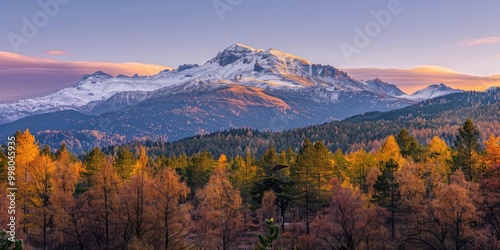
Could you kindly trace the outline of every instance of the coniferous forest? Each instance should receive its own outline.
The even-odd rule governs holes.
[[[17,237],[23,239],[24,248],[45,249],[500,249],[500,137],[490,134],[482,141],[482,132],[472,119],[463,120],[450,144],[436,135],[423,144],[416,137],[414,131],[403,128],[382,140],[379,146],[346,151],[338,150],[333,152],[320,140],[304,138],[297,149],[278,150],[272,145],[259,155],[250,151],[231,157],[223,153],[217,156],[209,152],[185,153],[169,156],[145,144],[137,143],[102,150],[96,147],[86,155],[74,156],[63,143],[57,150],[38,145],[34,136],[27,130],[16,133],[16,157],[18,190],[16,195]],[[7,184],[7,150],[0,151],[0,183]],[[6,192],[0,194],[0,207],[8,207],[9,201]],[[0,225],[6,225],[8,218],[1,217]]]

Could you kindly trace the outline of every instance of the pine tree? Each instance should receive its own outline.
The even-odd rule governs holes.
[[[399,189],[399,185],[396,180],[395,173],[399,167],[398,163],[394,160],[390,159],[381,170],[382,171],[381,175],[377,176],[377,180],[373,186],[376,192],[373,196],[373,201],[379,205],[388,209],[391,214],[390,222],[391,224],[391,233],[393,238],[395,235],[395,214],[398,207],[398,203],[400,199]]]
[[[250,153],[246,153],[244,158],[240,156],[236,156],[231,162],[231,171],[230,178],[233,186],[239,189],[243,198],[245,202],[250,202],[251,198],[250,194],[250,190],[253,182],[256,180],[257,168],[254,164],[254,161]]]
[[[480,134],[478,130],[471,119],[467,119],[463,126],[459,128],[459,133],[455,139],[453,148],[455,152],[453,156],[453,170],[461,169],[463,172],[467,180],[471,181],[476,175],[476,170],[478,163],[478,155],[481,150],[481,147],[479,143],[479,136]]]
[[[262,176],[269,172],[279,161],[279,157],[277,153],[276,149],[273,144],[265,151],[264,155],[260,158],[259,163],[260,170],[258,173],[258,175]]]
[[[207,184],[214,169],[216,168],[217,164],[212,154],[206,151],[194,155],[189,159],[189,163],[185,171],[185,178],[186,176],[188,186],[191,188],[191,195],[194,195],[196,191],[201,188]]]
[[[118,156],[115,162],[114,166],[118,174],[122,180],[128,179],[131,175],[134,169],[134,167],[136,163],[136,159],[134,155],[130,150],[125,147],[121,147],[118,153]]]
[[[309,139],[306,139],[298,153],[296,163],[290,170],[290,176],[295,187],[296,199],[301,209],[306,221],[306,233],[309,234],[309,218],[314,212],[319,210],[325,203],[325,198],[327,198],[331,189],[329,182],[333,175],[333,163],[331,153],[321,142],[311,143]]]
[[[87,188],[90,184],[90,180],[95,173],[100,170],[103,165],[105,164],[106,160],[106,156],[98,147],[94,147],[92,151],[88,154],[84,161],[85,168],[85,172],[82,173],[86,178],[88,182]]]
[[[285,217],[285,213],[289,205],[295,198],[296,194],[296,190],[293,190],[292,186],[293,186],[289,176],[283,174],[289,167],[285,165],[281,165],[277,164],[267,174],[260,179],[255,181],[249,193],[253,196],[252,210],[256,208],[262,204],[266,192],[272,191],[276,196],[276,203],[280,211],[281,219],[282,217],[281,224],[282,230],[284,230]]]
[[[400,131],[400,132],[396,137],[396,141],[400,149],[401,155],[406,158],[411,156],[415,161],[420,161],[421,155],[423,151],[423,149],[419,142],[411,135],[410,135],[409,131],[404,128]]]

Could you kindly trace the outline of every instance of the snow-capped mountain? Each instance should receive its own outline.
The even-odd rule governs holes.
[[[397,97],[407,95],[403,91],[399,89],[396,85],[385,82],[378,78],[376,78],[372,80],[363,81],[362,83],[364,84],[370,89],[376,92],[382,93],[386,94],[390,96]]]
[[[71,88],[63,89],[46,96],[5,104],[0,104],[0,124],[11,122],[32,115],[65,110],[75,110],[85,113],[95,114],[95,107],[106,102],[110,105],[102,111],[111,111],[113,106],[119,108],[144,101],[155,91],[166,88],[178,91],[193,90],[193,86],[206,82],[216,86],[222,84],[234,84],[265,89],[304,89],[310,87],[320,87],[331,93],[321,94],[318,99],[325,99],[325,95],[336,96],[339,91],[373,91],[385,94],[384,91],[374,90],[351,78],[345,73],[333,67],[314,64],[302,58],[273,49],[264,50],[256,49],[240,44],[234,44],[221,52],[215,57],[203,65],[181,65],[177,70],[166,70],[154,76],[140,77],[112,76],[103,72],[99,71],[91,75],[86,75]],[[112,100],[119,101],[119,105],[109,104]]]
[[[85,144],[80,137],[74,145],[83,145],[80,150],[84,151],[96,144],[96,138],[108,138],[113,141],[131,139],[135,137],[159,137],[175,140],[196,134],[238,127],[279,130],[343,119],[356,114],[372,111],[386,111],[411,105],[421,98],[429,98],[448,90],[440,89],[423,91],[415,97],[407,96],[395,86],[378,79],[362,82],[331,66],[315,64],[296,56],[273,49],[262,50],[239,44],[233,44],[202,65],[192,64],[181,65],[176,69],[167,69],[154,76],[112,76],[100,71],[84,77],[72,87],[60,90],[51,95],[0,105],[0,138],[27,127],[44,138],[59,138],[58,140],[75,140],[68,135],[100,135],[88,137]],[[54,131],[74,131],[60,134]]]
[[[186,88],[201,81],[208,81],[214,84],[227,84],[236,82],[240,85],[264,88],[277,88],[281,87],[292,88],[312,86],[321,84],[335,86],[341,89],[348,89],[359,90],[363,88],[359,83],[349,78],[346,74],[328,66],[315,65],[301,58],[272,49],[264,51],[239,44],[235,44],[226,49],[202,66],[194,65],[183,65],[174,71],[166,70],[154,76],[142,77],[129,77],[121,76],[114,78],[110,75],[99,71],[94,74],[85,76],[73,87],[60,90],[47,96],[25,100],[7,104],[0,104],[0,124],[10,122],[31,115],[64,110],[76,110],[86,113],[91,111],[94,106],[111,98],[117,94],[121,94],[120,99],[126,103],[136,103],[147,97],[146,92],[152,92],[163,88],[174,87],[182,85]],[[142,92],[141,97],[131,94],[135,92]]]
[[[463,91],[458,89],[454,89],[445,85],[446,84],[440,83],[442,84],[434,84],[422,89],[415,92],[411,95],[406,97],[406,98],[416,100],[425,100],[445,95],[454,93],[463,92]]]

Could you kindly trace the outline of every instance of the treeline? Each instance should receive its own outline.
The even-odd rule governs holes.
[[[27,130],[16,134],[17,148],[16,153],[18,191],[16,198],[17,236],[23,239],[25,245],[46,249],[315,249],[500,249],[500,137],[490,135],[482,147],[479,128],[469,119],[458,128],[451,148],[442,138],[435,136],[423,145],[404,128],[385,139],[378,150],[370,152],[360,149],[347,153],[338,150],[333,152],[320,140],[313,142],[306,137],[298,149],[277,150],[271,145],[259,158],[249,150],[232,158],[222,154],[218,157],[208,152],[197,153],[191,156],[185,154],[169,157],[165,155],[155,156],[149,147],[115,147],[106,154],[97,147],[79,160],[69,152],[64,144],[55,152],[47,147],[40,149],[35,139]],[[6,154],[1,151],[0,156],[2,192],[6,192]],[[1,192],[0,205],[5,208],[8,203],[7,195]],[[7,225],[7,218],[1,215],[0,224]]]
[[[208,151],[217,157],[224,154],[231,158],[249,152],[260,157],[273,144],[279,151],[285,150],[289,147],[296,151],[300,148],[304,140],[308,138],[313,141],[321,141],[332,151],[340,149],[344,152],[353,152],[363,148],[367,151],[378,150],[387,136],[396,134],[403,128],[408,129],[421,144],[428,144],[433,136],[437,136],[444,140],[448,145],[452,145],[458,129],[466,118],[472,118],[480,129],[482,144],[490,134],[500,135],[500,88],[495,88],[485,92],[467,92],[448,95],[421,102],[412,106],[388,112],[375,112],[356,116],[345,120],[276,132],[262,131],[246,128],[217,132],[206,135],[201,135],[174,142],[154,141],[132,142],[130,146],[135,147],[141,144],[146,145],[154,154],[171,156],[185,154],[189,156],[202,151]],[[109,147],[104,151],[112,151],[114,147]]]

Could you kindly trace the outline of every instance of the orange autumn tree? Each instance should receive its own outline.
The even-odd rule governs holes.
[[[150,178],[143,173],[139,172],[130,177],[119,189],[115,198],[118,209],[117,215],[119,223],[121,227],[120,230],[121,236],[126,242],[132,239],[143,244],[145,240],[144,236],[152,230],[153,220],[147,213],[147,207],[156,201],[149,199],[148,194],[150,192],[149,188]]]
[[[199,201],[199,206],[198,211],[200,219],[196,229],[197,234],[203,236],[200,243],[210,248],[230,249],[241,234],[244,224],[244,213],[242,209],[242,199],[239,192],[231,184],[228,178],[228,174],[225,168],[218,167],[211,176],[207,185],[196,193],[196,196]]]
[[[485,174],[481,180],[479,184],[483,199],[483,201],[480,205],[480,209],[484,214],[485,222],[492,236],[491,238],[495,241],[498,250],[500,247],[500,217],[499,219],[500,211],[500,166],[491,167],[491,165],[489,169]]]
[[[333,181],[333,194],[330,201],[330,205],[322,211],[317,214],[312,224],[312,229],[311,233],[315,234],[320,244],[319,249],[368,249],[381,248],[378,241],[383,239],[387,234],[387,230],[383,225],[383,221],[387,216],[385,211],[374,206],[364,199],[362,194],[358,188],[354,188],[350,183],[342,183],[335,178]]]
[[[500,166],[500,135],[499,137],[493,136],[495,135],[490,135],[490,137],[485,142],[485,158],[487,169],[487,171],[491,171],[493,169]]]
[[[26,227],[29,222],[27,218],[24,215],[28,213],[28,191],[27,184],[30,179],[28,172],[32,162],[39,153],[39,149],[34,136],[33,136],[27,128],[24,132],[18,131],[15,136],[16,138],[16,170],[18,178],[18,182],[17,182],[19,190],[22,190],[16,198],[20,208],[16,213],[20,214],[19,218],[23,218],[19,221],[21,221],[23,231],[26,235],[28,232],[28,228]]]
[[[279,210],[277,204],[277,197],[272,190],[267,190],[269,191],[265,191],[263,197],[261,207],[256,210],[258,216],[261,229],[261,233],[264,233],[264,230],[267,224],[266,225],[266,220],[272,218],[275,220],[277,219],[279,214]]]
[[[156,249],[183,249],[189,245],[186,239],[191,232],[192,225],[189,212],[190,206],[181,202],[185,199],[190,191],[190,189],[185,182],[181,181],[181,177],[173,169],[167,168],[160,171],[149,185],[149,194],[150,198],[153,202],[148,209],[155,223],[155,228],[149,240]]]
[[[438,237],[435,243],[439,243],[439,248],[444,249],[468,249],[480,242],[475,242],[475,238],[479,232],[475,227],[481,223],[481,213],[477,208],[477,204],[482,201],[479,190],[478,184],[467,181],[463,172],[458,170],[452,175],[450,184],[441,183],[436,189],[436,198],[432,202],[432,206],[434,217],[437,221],[439,225],[433,230]]]
[[[388,162],[392,159],[398,163],[401,167],[406,162],[402,155],[401,154],[400,149],[396,141],[395,137],[391,135],[392,136],[388,136],[386,140],[382,145],[380,149],[377,153],[376,156],[376,160],[379,164],[383,165]]]
[[[121,180],[112,163],[112,160],[109,156],[104,163],[92,177],[92,187],[83,194],[84,203],[83,214],[86,216],[85,221],[86,234],[88,235],[86,242],[90,248],[109,249],[116,247],[116,243],[118,236],[118,223],[116,214],[117,210],[117,205],[115,202],[115,197],[117,194]]]
[[[139,156],[132,171],[132,176],[127,180],[125,182],[118,192],[116,203],[118,204],[120,212],[117,214],[121,223],[121,230],[122,236],[127,242],[132,239],[143,246],[148,245],[144,236],[151,232],[154,224],[154,220],[147,211],[150,206],[156,201],[150,197],[149,193],[150,193],[151,172],[148,165],[149,159],[147,155],[145,147],[141,146],[139,148]]]
[[[376,163],[375,158],[372,153],[367,153],[364,149],[360,149],[356,151],[349,153],[346,158],[348,163],[348,170],[345,175],[354,182],[358,182],[359,186],[363,192],[368,192],[370,186],[374,183],[369,184],[368,179],[370,171],[374,168],[376,168]]]
[[[451,162],[452,157],[450,149],[444,140],[436,136],[434,136],[429,143],[426,148],[427,152],[427,156],[424,160],[424,168],[427,173],[428,180],[427,181],[428,183],[433,182],[438,182],[445,181],[451,173],[451,169],[448,162]]]
[[[28,227],[32,229],[28,235],[28,239],[36,246],[47,248],[49,241],[49,234],[53,234],[54,230],[49,230],[55,226],[52,218],[54,215],[51,209],[51,196],[54,190],[54,180],[55,164],[49,156],[45,155],[39,155],[32,161],[31,166],[28,170],[29,179],[24,188],[28,191],[28,198],[27,209],[28,213],[25,214],[29,221]]]
[[[83,164],[75,159],[63,144],[58,152],[58,156],[55,162],[54,183],[54,191],[50,199],[52,208],[56,215],[55,218],[55,223],[62,235],[62,243],[64,246],[75,237],[70,234],[73,230],[71,222],[71,217],[74,210],[76,186],[81,179],[81,174],[84,170]]]

